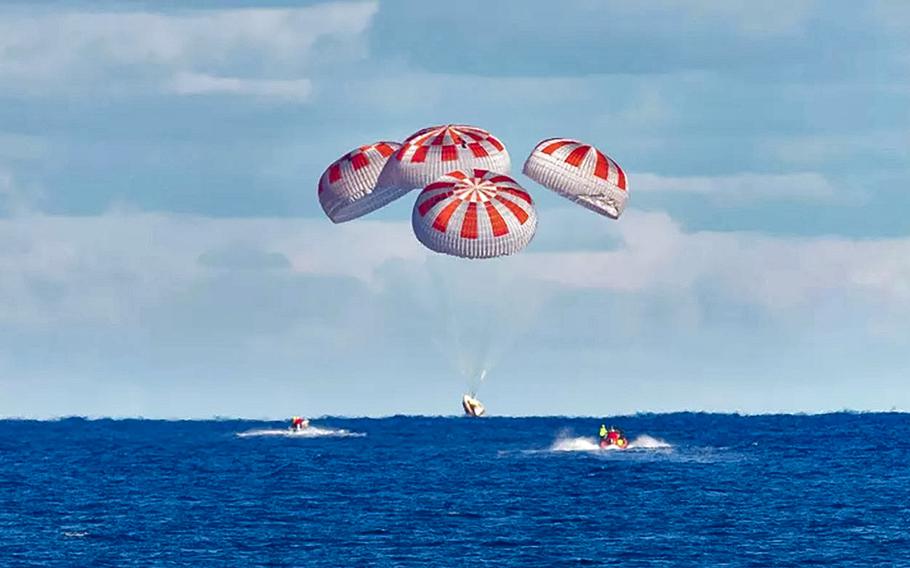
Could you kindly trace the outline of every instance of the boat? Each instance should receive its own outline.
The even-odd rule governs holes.
[[[293,432],[301,432],[309,427],[309,420],[305,418],[297,416],[295,416],[291,419],[291,423],[290,430]]]
[[[462,405],[466,415],[472,417],[479,417],[483,415],[485,411],[484,405],[471,394],[465,394],[463,397]]]
[[[626,449],[630,443],[623,432],[611,426],[607,432],[602,425],[601,435],[599,443],[599,447],[603,450],[612,446],[621,449]]]
[[[605,438],[600,440],[599,446],[601,449],[605,449],[609,447],[614,446],[620,449],[627,449],[629,441],[623,437],[615,441]]]

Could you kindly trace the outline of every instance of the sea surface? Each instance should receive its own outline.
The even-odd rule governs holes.
[[[910,415],[841,413],[811,416],[748,416],[682,413],[614,418],[607,421],[624,429],[632,442],[631,450],[598,450],[594,442],[601,418],[453,418],[317,419],[307,435],[289,435],[284,422],[108,420],[0,421],[0,566],[711,566],[910,566]]]

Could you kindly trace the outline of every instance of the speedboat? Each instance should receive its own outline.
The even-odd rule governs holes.
[[[629,442],[623,433],[619,432],[618,437],[614,438],[608,436],[600,438],[599,446],[601,449],[605,449],[609,447],[615,447],[619,449],[627,449]]]
[[[291,423],[290,430],[293,432],[301,432],[309,427],[309,420],[305,418],[296,416],[292,418]]]
[[[472,417],[479,417],[483,415],[485,411],[484,405],[470,394],[465,394],[463,397],[462,405],[466,415]]]

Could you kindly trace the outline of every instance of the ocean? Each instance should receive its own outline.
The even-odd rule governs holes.
[[[114,420],[0,421],[0,566],[580,566],[910,566],[910,416],[900,413],[754,416],[680,413],[610,418],[607,423],[623,428],[633,444],[629,450],[599,450],[594,443],[602,418],[495,418],[395,417],[379,419],[322,418],[313,421],[313,432],[289,436],[284,422]]]

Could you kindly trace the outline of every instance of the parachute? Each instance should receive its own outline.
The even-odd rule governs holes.
[[[423,129],[409,136],[383,170],[377,182],[379,188],[404,192],[423,187],[433,182],[443,175],[455,170],[471,170],[477,168],[508,174],[511,166],[509,155],[502,142],[487,131],[476,127],[463,125],[443,125]]]
[[[399,290],[430,322],[428,337],[466,383],[461,405],[468,416],[482,416],[486,410],[475,396],[489,373],[535,319],[544,300],[539,286],[529,285],[524,271],[515,268],[523,259],[510,256],[523,250],[533,240],[538,221],[532,196],[510,176],[511,160],[503,142],[485,130],[472,126],[449,124],[421,129],[401,142],[378,142],[355,149],[331,164],[319,180],[318,200],[326,214],[335,223],[347,222],[379,209],[415,189],[421,189],[411,211],[411,225],[415,236],[426,248],[439,253],[408,269],[407,277],[398,282]],[[620,166],[594,146],[566,138],[551,138],[539,142],[524,163],[523,173],[543,186],[602,215],[618,220],[628,200],[628,179]],[[489,259],[475,264],[461,259]]]
[[[332,221],[339,224],[373,212],[415,189],[421,189],[412,207],[412,232],[425,247],[442,254],[429,257],[398,283],[399,291],[431,321],[429,339],[439,347],[441,355],[465,381],[467,392],[462,401],[466,415],[481,416],[485,408],[475,396],[490,370],[533,322],[544,299],[539,286],[527,286],[526,273],[515,266],[523,260],[510,256],[523,250],[533,238],[539,221],[531,195],[510,176],[511,159],[503,143],[489,132],[473,126],[449,124],[421,129],[400,143],[380,142],[358,148],[331,164],[319,180],[318,195],[322,208]],[[555,138],[540,141],[524,163],[523,172],[534,181],[595,212],[616,219],[620,217],[628,199],[628,180],[619,165],[593,146],[571,139]],[[490,259],[479,263],[465,263],[462,259]]]
[[[511,178],[503,174],[481,169],[464,171],[460,170],[452,171],[426,186],[418,197],[413,209],[412,222],[414,232],[419,241],[433,251],[466,258],[488,258],[512,254],[522,250],[533,238],[537,224],[537,216],[530,194]]]
[[[392,188],[376,189],[376,183],[381,171],[395,151],[402,146],[396,142],[382,141],[360,147],[343,156],[330,165],[320,178],[318,186],[318,197],[321,205],[327,216],[335,223],[345,222],[363,216],[384,206],[406,193]]]
[[[545,187],[591,210],[617,220],[622,213],[628,197],[628,186],[626,176],[618,164],[594,147],[572,139],[554,138],[539,142],[524,164],[523,173]]]

